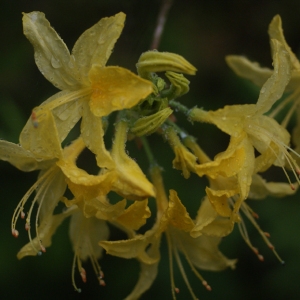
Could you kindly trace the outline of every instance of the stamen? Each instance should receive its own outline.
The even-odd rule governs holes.
[[[81,293],[81,289],[78,288],[75,282],[75,274],[76,260],[77,256],[76,251],[74,254],[72,266],[72,284],[76,292],[77,291],[79,293]]]
[[[241,207],[243,212],[249,220],[258,231],[261,236],[267,245],[269,247],[280,262],[282,264],[284,264],[284,262],[278,254],[275,249],[274,245],[270,243],[269,239],[268,239],[270,236],[271,235],[267,232],[262,231],[262,230],[257,223],[253,218],[249,210],[251,210],[249,206],[244,202],[243,202]],[[264,259],[262,255],[258,253],[258,250],[257,253],[256,253],[259,259],[259,260],[263,261]]]
[[[172,243],[170,235],[168,231],[165,231],[167,240],[169,261],[170,275],[171,285],[171,289],[173,300],[177,300],[176,299],[175,291],[179,291],[180,290],[176,287],[175,286],[174,280],[173,267],[173,260],[172,247]]]

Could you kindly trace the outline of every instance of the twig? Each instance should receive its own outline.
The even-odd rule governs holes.
[[[150,49],[152,50],[154,49],[158,49],[158,47],[160,43],[161,38],[164,28],[165,23],[167,18],[168,13],[173,3],[173,0],[163,0],[163,2],[161,6],[157,21],[157,24],[154,32],[153,39]]]

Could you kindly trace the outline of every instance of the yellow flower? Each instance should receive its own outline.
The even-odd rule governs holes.
[[[67,135],[80,118],[86,118],[86,110],[91,110],[92,114],[91,119],[84,120],[87,124],[97,117],[105,116],[114,111],[133,107],[142,99],[149,95],[152,91],[152,83],[139,77],[131,72],[120,67],[104,67],[124,26],[125,14],[121,13],[109,18],[104,18],[81,35],[75,44],[71,54],[62,40],[49,23],[42,12],[33,12],[24,15],[23,20],[24,33],[34,47],[36,64],[43,75],[58,88],[62,90],[34,109],[31,118],[27,123],[21,134],[20,140],[26,149],[38,148],[41,135],[35,132],[36,127],[45,127],[45,132],[51,127],[57,126],[60,141],[64,140]],[[84,132],[84,139],[93,133]],[[83,132],[93,125],[87,125]],[[88,106],[84,105],[87,101]]]
[[[197,299],[188,281],[179,255],[179,251],[183,253],[193,271],[209,291],[210,287],[196,269],[197,268],[208,270],[221,270],[229,266],[234,268],[235,260],[229,260],[218,250],[219,238],[209,237],[204,236],[196,238],[192,238],[189,233],[194,227],[194,223],[187,212],[177,195],[176,191],[171,190],[169,200],[167,200],[159,167],[156,166],[151,169],[151,175],[156,191],[157,217],[155,225],[143,235],[137,234],[127,240],[109,242],[109,241],[100,242],[100,244],[109,254],[125,258],[136,258],[140,261],[141,267],[141,271],[139,279],[134,289],[126,299],[137,299],[150,287],[156,276],[158,263],[160,259],[159,248],[162,234],[166,233],[169,250],[171,283],[173,299],[175,299],[175,293],[180,291],[175,285],[173,275],[173,254],[181,273],[193,299]]]
[[[198,176],[206,175],[214,179],[220,176],[227,177],[236,176],[239,188],[239,199],[235,204],[232,218],[239,220],[236,214],[242,202],[247,198],[252,180],[252,175],[266,170],[272,165],[284,167],[285,163],[287,162],[298,170],[297,166],[288,151],[289,147],[290,136],[288,132],[272,118],[264,115],[281,96],[290,78],[290,67],[289,56],[284,47],[276,40],[272,40],[273,57],[274,71],[272,75],[263,86],[260,92],[259,98],[256,105],[238,105],[226,106],[222,109],[206,112],[196,108],[191,110],[190,119],[214,124],[220,129],[231,136],[229,145],[226,151],[217,155],[212,162],[209,162],[196,166]],[[261,154],[255,158],[254,149],[255,149]]]
[[[153,186],[148,180],[136,162],[125,153],[125,144],[127,136],[127,123],[121,120],[116,126],[116,133],[111,153],[107,152],[104,147],[103,141],[91,140],[92,149],[96,154],[98,167],[107,167],[102,169],[98,175],[91,175],[76,166],[76,161],[79,154],[82,150],[78,148],[73,154],[61,160],[57,163],[64,173],[68,180],[68,186],[73,193],[77,201],[85,200],[89,200],[96,197],[101,194],[105,195],[111,190],[128,199],[133,200],[143,200],[151,196],[155,196],[155,192]],[[96,149],[97,143],[102,145]],[[85,147],[82,141],[82,146]]]
[[[299,106],[300,96],[300,63],[296,56],[292,51],[285,39],[283,32],[281,19],[279,15],[276,15],[272,20],[269,26],[269,30],[268,31],[270,39],[277,39],[289,54],[291,63],[291,78],[285,89],[286,92],[292,92],[292,94],[288,97],[269,114],[271,117],[275,117],[286,105],[293,101],[293,105],[291,106],[282,123],[283,126],[286,127],[295,110],[297,114],[297,124],[293,132],[292,138],[295,148],[294,156],[298,164],[300,163],[299,155],[300,149],[299,137],[300,127],[300,110]],[[258,63],[249,61],[246,57],[230,55],[226,59],[227,63],[233,70],[236,73],[240,76],[248,79],[257,85],[262,86],[266,79],[272,74],[272,70],[260,67]]]

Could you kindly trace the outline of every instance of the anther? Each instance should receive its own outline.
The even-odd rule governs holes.
[[[36,113],[33,111],[31,115],[32,125],[33,123],[34,128],[37,128],[38,127],[38,123]]]
[[[42,245],[40,245],[41,249],[41,250],[44,254],[46,252],[46,248]]]
[[[25,225],[25,230],[27,230],[27,232],[30,228],[30,224],[26,222]]]
[[[257,255],[257,256],[259,260],[263,262],[264,261],[264,257],[260,254]]]
[[[86,276],[86,272],[84,268],[81,268],[81,270],[80,274],[83,282],[85,283],[87,281]]]
[[[25,214],[22,210],[21,212],[21,218],[24,219],[25,218]]]
[[[270,233],[266,232],[264,232],[264,235],[269,238],[270,238]]]
[[[16,239],[19,235],[19,234],[18,230],[14,229],[12,229],[12,234]]]
[[[175,287],[174,289],[177,294],[180,292],[179,288]]]
[[[100,285],[102,286],[106,286],[106,284],[104,280],[100,279],[99,282]]]
[[[295,186],[292,184],[290,184],[291,189],[294,190],[295,190]]]
[[[213,290],[212,289],[210,285],[208,285],[207,281],[203,280],[205,281],[202,281],[203,286],[209,291]]]

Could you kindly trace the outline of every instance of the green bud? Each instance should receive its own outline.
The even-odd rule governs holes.
[[[165,74],[171,83],[171,86],[169,90],[164,91],[161,93],[162,97],[166,97],[170,100],[175,99],[189,92],[189,85],[190,81],[187,79],[181,74],[180,74],[173,72],[166,72]]]
[[[165,52],[159,52],[155,50],[153,51],[149,51],[142,54],[137,64],[136,65],[138,74],[142,77],[147,79],[151,79],[151,72],[159,72],[170,71],[188,74],[190,75],[194,75],[197,69],[181,56],[173,53]]]
[[[173,112],[173,110],[168,107],[164,109],[163,109],[152,115],[144,117],[142,117],[136,121],[131,129],[131,132],[138,136],[150,135],[151,134],[155,132],[165,121]]]

